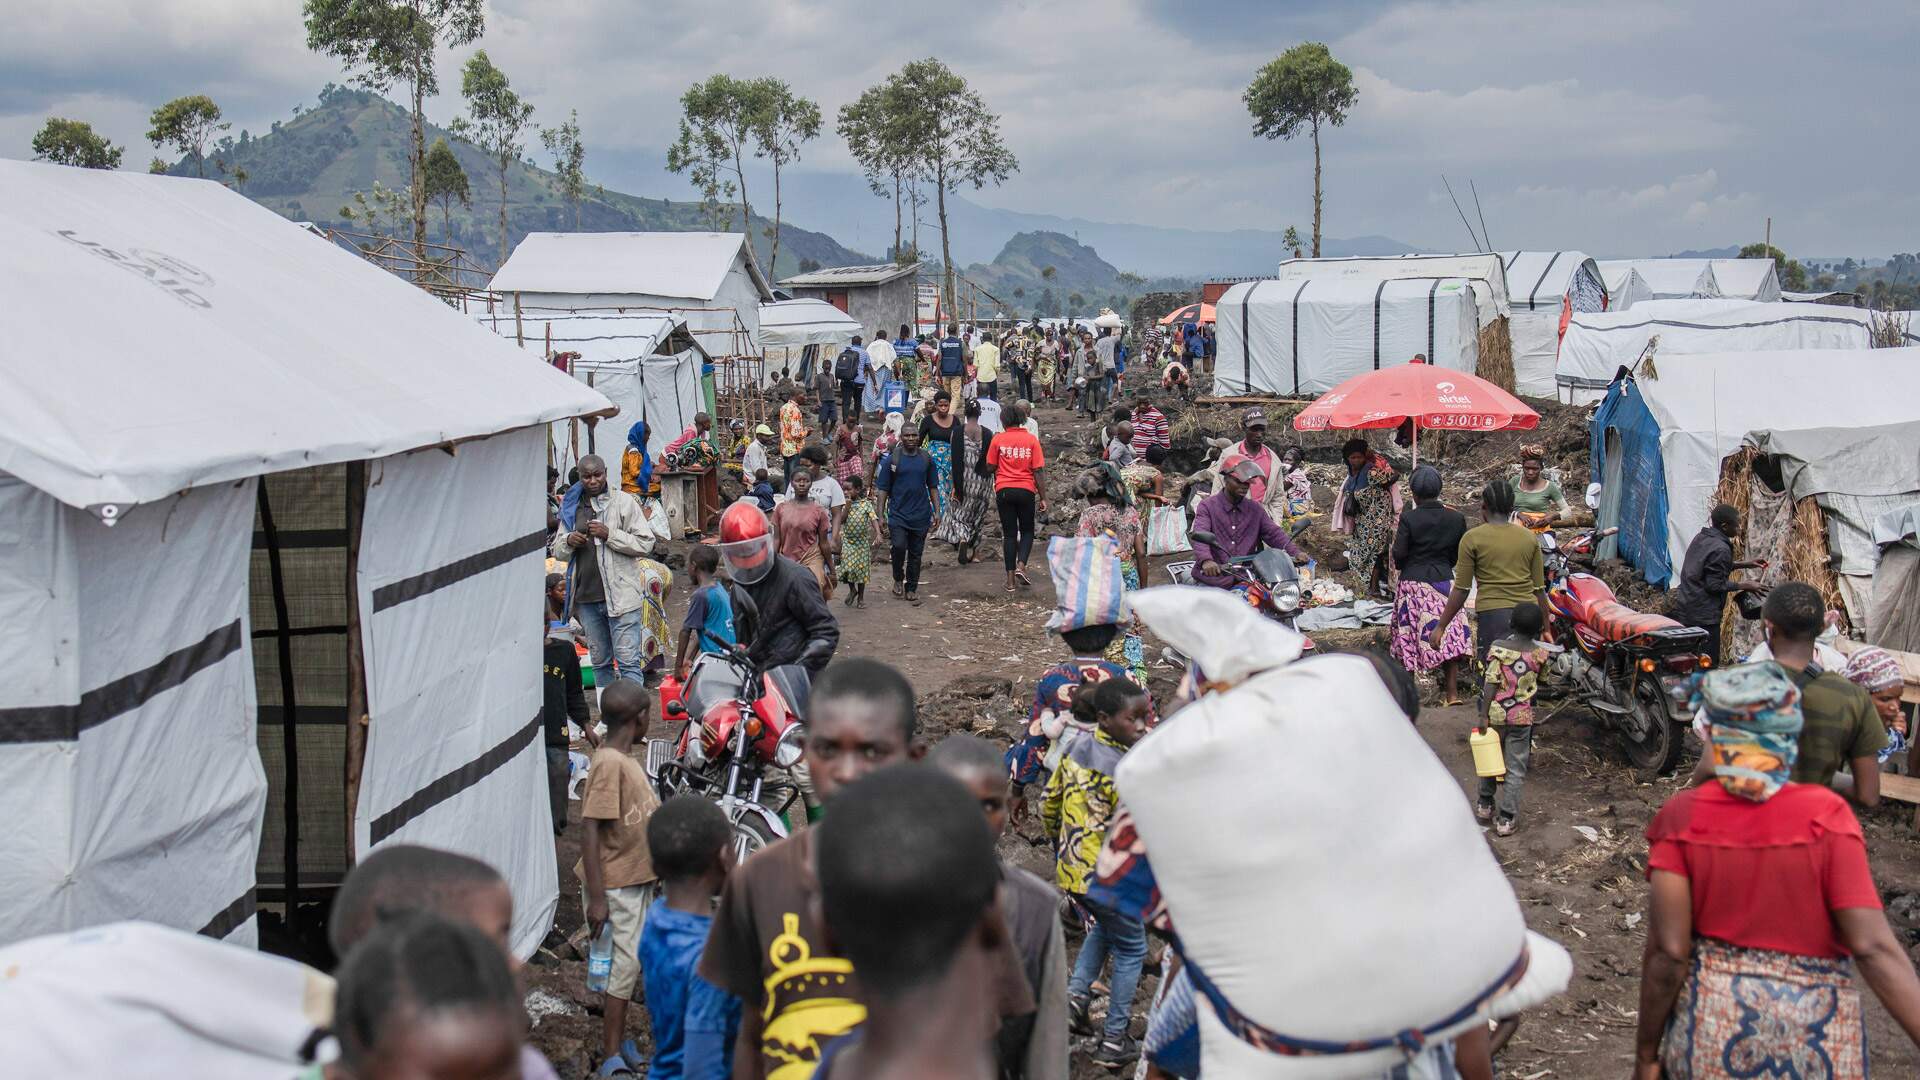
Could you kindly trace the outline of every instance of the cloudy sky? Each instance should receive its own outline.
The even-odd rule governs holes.
[[[1595,5],[1499,0],[1432,2],[1269,0],[1043,0],[965,5],[834,0],[491,0],[484,46],[549,122],[577,107],[589,144],[588,172],[615,187],[683,197],[689,187],[653,169],[676,126],[678,93],[710,72],[782,76],[831,112],[909,58],[937,55],[968,77],[998,111],[1022,172],[1004,187],[975,196],[989,206],[1110,221],[1223,229],[1306,227],[1312,218],[1310,147],[1253,139],[1240,94],[1259,65],[1300,40],[1324,40],[1354,71],[1360,102],[1345,126],[1326,136],[1329,236],[1385,235],[1430,250],[1468,243],[1439,177],[1475,181],[1494,247],[1579,248],[1598,254],[1657,254],[1757,240],[1771,215],[1775,242],[1797,256],[1877,255],[1920,248],[1920,147],[1911,120],[1920,14],[1912,0],[1865,0],[1810,9],[1780,0],[1698,3],[1621,0]],[[0,156],[28,157],[31,134],[49,114],[87,119],[129,148],[128,165],[146,162],[145,114],[168,97],[205,92],[221,103],[238,129],[263,130],[341,72],[305,48],[298,0],[0,0]],[[831,136],[807,148],[807,169],[850,171],[844,145]],[[428,104],[436,121],[455,115],[459,99],[448,93]],[[876,235],[892,223],[887,203],[864,206]],[[806,207],[789,206],[790,219],[807,224]],[[468,50],[442,61],[449,74]]]

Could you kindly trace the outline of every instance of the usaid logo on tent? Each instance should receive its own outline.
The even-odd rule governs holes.
[[[125,270],[142,278],[184,304],[203,309],[211,307],[211,302],[194,289],[213,284],[211,276],[185,260],[161,252],[131,247],[124,252],[95,241],[83,239],[73,229],[58,229],[54,234]]]

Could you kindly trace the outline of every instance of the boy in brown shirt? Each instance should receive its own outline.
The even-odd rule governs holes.
[[[639,977],[638,944],[655,879],[646,838],[647,823],[659,802],[641,764],[630,753],[637,734],[646,727],[649,711],[649,693],[637,682],[617,679],[601,696],[601,714],[608,731],[591,759],[583,797],[582,819],[585,829],[582,858],[574,870],[582,884],[587,925],[595,937],[610,920],[613,927],[613,964],[605,992],[600,1077],[644,1069],[645,1057],[630,1038],[623,1041],[628,1004],[635,995]]]

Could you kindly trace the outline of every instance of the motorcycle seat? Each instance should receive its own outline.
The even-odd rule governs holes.
[[[1584,624],[1605,641],[1617,642],[1652,632],[1680,628],[1681,624],[1663,615],[1642,612],[1618,601],[1610,588],[1598,578],[1588,575],[1574,575],[1563,594],[1573,618]]]

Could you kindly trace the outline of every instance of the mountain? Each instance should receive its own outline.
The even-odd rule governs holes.
[[[1191,287],[1192,282],[1162,279],[1153,281],[1122,271],[1101,257],[1095,249],[1059,232],[1037,231],[1014,234],[990,263],[974,263],[963,270],[966,277],[1020,312],[1037,311],[1046,315],[1090,315],[1103,305],[1123,312],[1131,299],[1147,289],[1179,290]]]
[[[341,208],[353,205],[355,192],[372,195],[376,183],[396,191],[406,186],[410,123],[405,110],[376,94],[329,85],[319,103],[257,137],[245,131],[210,154],[225,164],[229,184],[243,169],[246,176],[241,192],[287,218],[362,232],[373,231],[364,222],[348,221]],[[468,177],[471,205],[454,204],[448,214],[432,203],[428,210],[428,240],[463,246],[476,264],[491,270],[499,263],[499,171],[494,158],[429,123],[425,137],[428,146],[446,137]],[[579,208],[579,231],[703,231],[713,228],[704,209],[696,202],[641,197],[591,185]],[[558,193],[555,174],[518,160],[507,168],[509,249],[531,231],[573,231],[573,210]],[[798,273],[803,261],[827,267],[878,262],[877,258],[845,247],[831,236],[783,223],[780,265],[769,272],[770,279]],[[772,222],[755,213],[752,232],[762,269],[768,269],[771,240],[762,233]],[[378,230],[407,240],[412,236],[408,211],[402,208],[400,222],[383,222]],[[168,170],[175,175],[196,175],[193,160],[184,158]]]
[[[1678,259],[1733,259],[1738,257],[1741,249],[1739,245],[1734,245],[1721,248],[1683,251],[1667,257]]]

